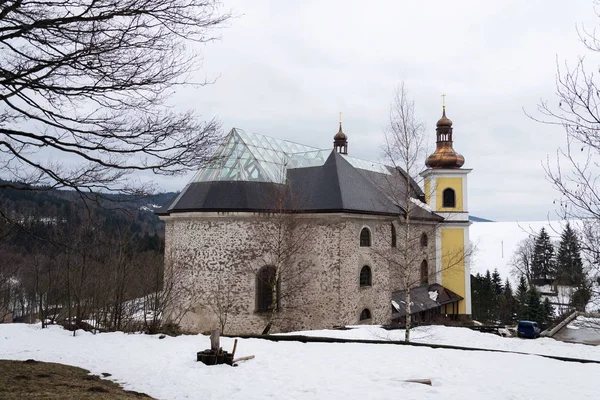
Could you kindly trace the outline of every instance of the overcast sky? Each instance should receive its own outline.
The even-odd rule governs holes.
[[[589,55],[578,40],[576,27],[583,23],[591,27],[599,23],[591,0],[490,0],[420,1],[256,0],[225,0],[225,6],[238,15],[220,32],[222,40],[202,46],[204,62],[199,78],[219,78],[213,86],[178,91],[174,100],[179,107],[192,108],[206,117],[218,116],[227,132],[233,127],[323,148],[332,148],[332,137],[337,132],[338,112],[342,111],[344,130],[349,137],[349,155],[365,159],[380,160],[382,136],[394,87],[404,79],[415,101],[418,116],[425,122],[431,145],[435,143],[435,124],[441,115],[441,93],[447,93],[447,116],[454,121],[454,148],[466,157],[464,168],[474,169],[469,176],[469,210],[472,215],[497,220],[530,220],[555,219],[553,200],[557,195],[545,178],[542,162],[566,142],[562,129],[533,122],[524,114],[523,109],[534,114],[541,98],[557,103],[554,93],[557,61],[574,63],[579,55]],[[181,190],[191,176],[176,179],[158,179],[164,190]]]

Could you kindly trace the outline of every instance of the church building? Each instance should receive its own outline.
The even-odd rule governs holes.
[[[218,328],[229,334],[262,333],[268,325],[270,332],[319,329],[358,324],[385,324],[404,321],[408,288],[410,314],[416,320],[434,320],[440,318],[469,318],[471,313],[470,274],[468,262],[469,222],[467,195],[467,169],[463,169],[464,157],[453,150],[453,129],[444,107],[443,114],[436,127],[436,149],[427,159],[421,177],[410,177],[402,169],[353,157],[349,138],[343,131],[341,121],[331,149],[325,149],[232,129],[217,149],[212,163],[199,171],[177,197],[156,212],[165,223],[165,281],[172,280],[173,290],[179,297],[168,310],[186,330],[200,332]]]

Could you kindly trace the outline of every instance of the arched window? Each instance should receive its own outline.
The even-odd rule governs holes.
[[[422,233],[420,240],[420,243],[422,247],[427,247],[428,245],[428,237],[426,233]]]
[[[371,233],[369,229],[365,227],[361,230],[360,235],[360,247],[370,247],[371,245]]]
[[[390,224],[391,230],[391,247],[397,247],[397,238],[396,231],[395,227],[393,223]]]
[[[360,315],[360,321],[368,320],[371,319],[371,313],[369,309],[365,308],[366,309],[363,309]]]
[[[372,276],[371,269],[370,267],[365,265],[366,266],[363,266],[360,272],[359,283],[360,287],[364,287],[371,286],[372,284]]]
[[[452,188],[445,188],[443,192],[443,207],[446,208],[454,208],[456,207],[456,203],[455,192]]]
[[[427,284],[429,279],[428,280],[429,276],[428,264],[426,260],[423,260],[421,264],[421,284]]]
[[[274,266],[265,266],[261,268],[256,276],[256,311],[271,311],[273,308],[273,295],[274,297],[273,289],[279,292],[279,282],[275,283],[276,269]]]

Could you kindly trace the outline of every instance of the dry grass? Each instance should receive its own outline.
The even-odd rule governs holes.
[[[39,362],[32,360],[22,361],[0,360],[0,399],[10,400],[23,399],[79,399],[83,400],[92,399],[152,399],[145,394],[122,389],[118,384],[93,375],[89,375],[89,371],[79,368],[60,364]]]

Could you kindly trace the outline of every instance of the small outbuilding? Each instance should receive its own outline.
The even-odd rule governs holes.
[[[442,316],[446,316],[451,319],[457,319],[459,312],[458,303],[464,298],[439,284],[435,283],[434,284],[424,285],[411,289],[410,294],[410,312],[412,321],[418,323],[424,323],[436,321]],[[392,296],[392,323],[404,323],[405,319],[405,307],[406,291],[395,291]]]

